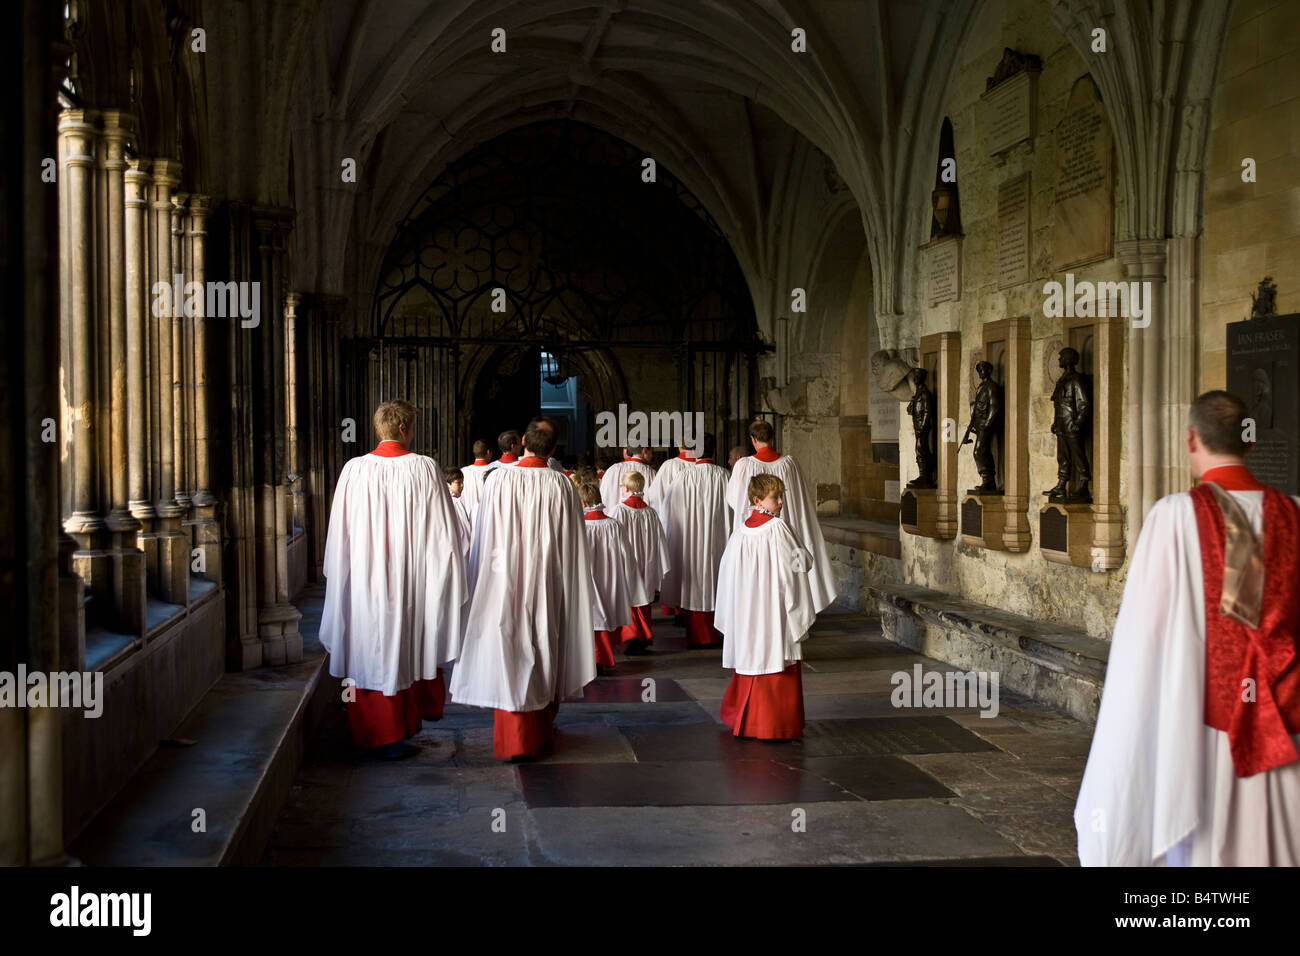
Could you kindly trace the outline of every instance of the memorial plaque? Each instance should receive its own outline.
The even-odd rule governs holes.
[[[917,523],[917,499],[915,495],[910,492],[904,492],[901,497],[900,508],[900,523],[915,527]]]
[[[1000,83],[981,96],[986,105],[987,141],[990,155],[1000,154],[1025,141],[1033,138],[1035,130],[1037,71],[1023,71]]]
[[[1300,494],[1300,314],[1256,318],[1227,325],[1227,390],[1244,399],[1256,430],[1256,443],[1245,459],[1257,479],[1293,495]]]
[[[973,497],[968,497],[961,503],[961,533],[966,536],[983,538],[983,530],[982,523],[983,509],[979,500]]]
[[[928,304],[932,306],[948,301],[955,301],[961,298],[961,265],[960,248],[961,240],[957,238],[949,238],[931,242],[927,247],[927,294]]]
[[[1090,76],[1085,75],[1074,85],[1063,117],[1056,131],[1056,176],[1053,219],[1053,269],[1057,270],[1109,258],[1113,249],[1114,173],[1111,129],[1097,89]]]
[[[1040,513],[1040,547],[1045,550],[1049,550],[1064,553],[1068,553],[1068,517],[1064,512],[1055,508],[1049,508]]]
[[[999,185],[997,199],[997,254],[998,288],[1006,288],[1029,281],[1030,238],[1030,176],[1026,173]]]

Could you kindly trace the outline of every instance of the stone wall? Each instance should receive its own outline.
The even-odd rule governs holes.
[[[224,673],[226,616],[222,591],[214,587],[194,599],[187,609],[148,633],[144,645],[105,672],[102,716],[90,720],[79,710],[62,711],[64,767],[63,810],[65,840],[70,844],[187,715]],[[188,826],[190,807],[175,807],[179,826]],[[202,746],[220,746],[220,741],[202,741]]]
[[[1005,610],[1086,630],[1091,636],[1108,637],[1120,601],[1126,567],[1107,574],[1049,562],[1038,548],[1038,512],[1045,499],[1040,492],[1056,484],[1057,462],[1050,395],[1059,370],[1055,362],[1062,338],[1062,319],[1044,316],[1044,282],[1064,280],[1064,274],[1053,271],[1053,231],[1056,154],[1055,132],[1075,82],[1089,70],[1053,22],[1048,4],[1037,0],[995,0],[985,5],[963,48],[950,90],[946,111],[954,130],[957,176],[963,232],[960,299],[925,309],[921,334],[958,330],[962,334],[958,435],[967,425],[966,410],[978,380],[973,368],[986,322],[1026,315],[1031,323],[1028,448],[1030,547],[1024,554],[987,550],[955,541],[902,534],[903,569],[907,582],[986,602],[995,601]],[[981,100],[986,83],[1007,47],[1041,57],[1034,138],[999,156],[990,156],[986,103]],[[999,184],[1026,173],[1030,175],[1030,238],[1029,281],[999,290],[997,267],[997,196]],[[1124,278],[1122,265],[1112,252],[1111,258],[1071,268],[1076,281],[1119,281]],[[915,476],[911,422],[900,402],[901,480],[905,482]],[[980,482],[968,445],[959,453],[957,483],[959,494]],[[1122,190],[1116,186],[1115,222],[1123,221]],[[1119,500],[1126,500],[1122,476]]]
[[[1204,236],[1201,245],[1201,345],[1200,390],[1226,387],[1226,325],[1249,317],[1252,294],[1265,276],[1271,276],[1278,287],[1276,306],[1279,315],[1300,311],[1300,140],[1295,131],[1300,128],[1300,6],[1286,0],[1258,0],[1237,3],[1227,36],[1212,114],[1205,188]],[[1242,182],[1242,161],[1248,158],[1256,160],[1255,183]]]

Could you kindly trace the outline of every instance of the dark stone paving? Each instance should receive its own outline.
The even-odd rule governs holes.
[[[1093,729],[1005,691],[996,717],[982,717],[976,708],[897,709],[890,700],[892,674],[920,664],[928,670],[954,670],[882,640],[877,623],[855,614],[827,614],[815,626],[803,670],[807,726],[801,742],[738,740],[716,717],[730,673],[720,667],[720,649],[692,650],[668,619],[656,615],[650,655],[620,660],[615,674],[590,684],[582,698],[561,705],[555,745],[530,763],[505,764],[492,754],[492,713],[454,704],[412,740],[420,752],[407,761],[387,763],[352,748],[341,703],[332,710],[309,752],[264,858],[267,865],[855,865],[1013,866],[1076,865],[1072,810]]]

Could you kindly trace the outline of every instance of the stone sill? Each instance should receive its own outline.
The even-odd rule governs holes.
[[[1080,630],[1055,626],[976,603],[960,597],[916,586],[891,585],[869,588],[871,597],[937,625],[958,630],[999,646],[1015,649],[1039,665],[1055,672],[1081,675],[1098,682],[1104,679],[1110,646],[1109,642],[1089,636]]]
[[[820,517],[819,524],[826,542],[870,552],[897,559],[901,558],[901,549],[898,525],[862,519],[839,517]]]
[[[107,672],[121,664],[143,645],[138,634],[127,634],[100,627],[93,627],[86,631],[83,670]],[[146,627],[145,642],[152,641],[202,603],[218,592],[217,582],[192,576],[189,580],[189,605],[170,604],[150,597],[146,602]]]

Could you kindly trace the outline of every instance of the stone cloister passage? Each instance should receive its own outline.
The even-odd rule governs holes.
[[[1138,532],[1159,498],[1191,485],[1183,430],[1194,396],[1213,387],[1249,391],[1273,483],[1295,494],[1300,399],[1294,369],[1300,234],[1300,7],[1288,0],[1188,3],[1177,0],[555,0],[551,2],[301,0],[22,0],[3,39],[9,96],[2,266],[10,303],[0,355],[0,593],[10,626],[0,644],[0,673],[86,674],[102,679],[99,718],[81,708],[0,706],[0,863],[671,863],[1076,862],[1072,816]],[[718,718],[728,671],[658,614],[651,655],[627,658],[560,709],[555,748],[519,767],[492,758],[490,714],[454,703],[415,737],[416,758],[384,764],[349,748],[340,688],[318,639],[326,535],[337,479],[347,461],[375,447],[374,406],[399,397],[420,409],[413,450],[464,467],[474,446],[547,410],[562,423],[560,457],[595,453],[596,415],[626,409],[701,413],[724,461],[755,417],[774,425],[777,449],[798,460],[832,561],[838,600],[816,620],[803,674],[808,727],[801,743],[735,741]],[[1090,502],[1048,499],[1059,470],[1053,403],[1067,347],[1092,398]],[[891,691],[918,663],[925,671],[999,674],[999,709],[897,706]],[[1143,317],[1048,305],[1048,284],[1138,289]],[[924,368],[937,423],[957,434],[916,455],[915,370]],[[1004,411],[988,454],[958,439],[992,395]],[[1278,346],[1267,362],[1246,355],[1238,327],[1255,310]],[[992,460],[997,494],[971,493],[983,480]]]

